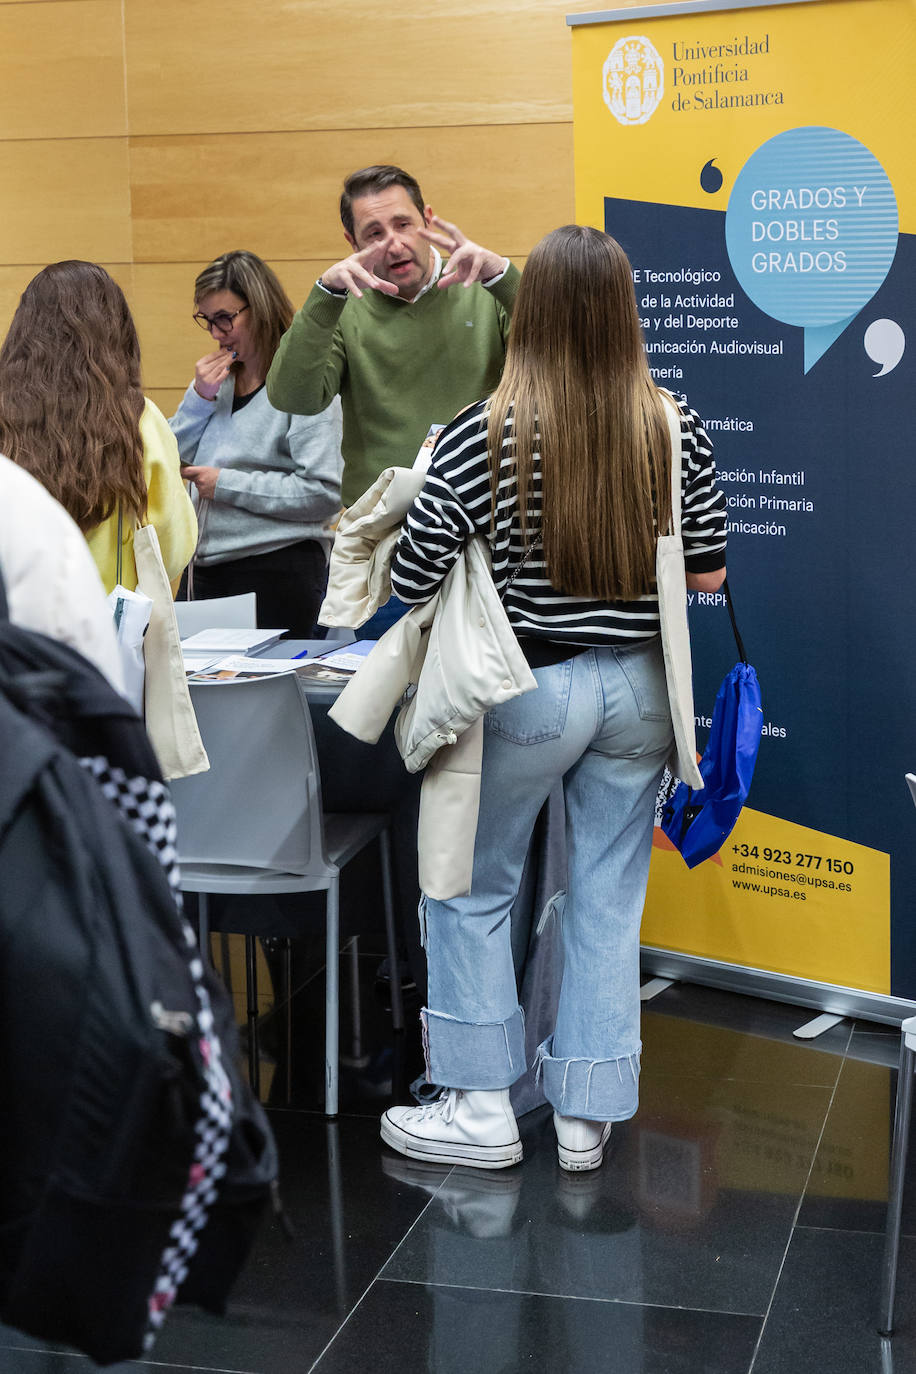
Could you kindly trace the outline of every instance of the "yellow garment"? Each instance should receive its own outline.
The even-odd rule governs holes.
[[[182,480],[177,443],[165,418],[154,403],[147,398],[139,426],[143,447],[144,471],[148,492],[146,523],[153,525],[156,529],[166,571],[174,590],[196,547],[197,521],[192,503]],[[113,589],[117,581],[117,544],[118,514],[114,511],[109,518],[86,535],[87,541],[107,592]],[[122,555],[121,584],[129,590],[136,590],[137,576],[133,548],[133,530],[131,520],[122,521]]]

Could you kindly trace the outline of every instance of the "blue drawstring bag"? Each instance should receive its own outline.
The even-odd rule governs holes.
[[[692,789],[681,781],[663,807],[661,827],[691,869],[718,852],[734,827],[749,792],[760,742],[763,720],[760,689],[755,669],[748,663],[735,619],[727,581],[724,590],[740,660],[724,679],[717,693],[708,742],[699,766],[704,782],[703,789]]]

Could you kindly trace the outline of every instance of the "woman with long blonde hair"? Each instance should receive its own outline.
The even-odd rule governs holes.
[[[132,535],[136,523],[150,523],[156,528],[166,570],[175,585],[194,551],[197,529],[195,515],[181,478],[177,445],[161,412],[143,394],[138,336],[122,289],[101,266],[86,261],[68,260],[48,265],[26,286],[0,352],[0,451],[37,478],[68,512],[85,535],[107,591],[117,583],[120,527],[121,583],[131,589],[137,587]]]
[[[523,1155],[508,1089],[526,1070],[524,1021],[512,961],[510,918],[537,813],[557,782],[565,784],[569,878],[562,922],[564,968],[555,1029],[538,1049],[546,1097],[553,1105],[560,1167],[580,1171],[600,1166],[612,1123],[637,1111],[639,1061],[639,929],[646,888],[657,789],[673,740],[655,584],[656,543],[671,518],[671,443],[665,409],[646,362],[629,261],[616,241],[596,229],[567,225],[542,239],[527,261],[513,315],[503,379],[492,397],[458,416],[439,438],[425,486],[410,510],[395,553],[391,587],[404,602],[418,603],[433,595],[470,535],[488,538],[494,582],[536,679],[538,689],[492,709],[485,718],[481,797],[470,894],[450,901],[424,901],[430,994],[422,1015],[428,1079],[444,1090],[430,1106],[390,1108],[382,1117],[382,1137],[394,1150],[427,1160],[491,1168],[515,1164]],[[711,447],[697,415],[680,402],[682,530],[688,585],[711,592],[724,580],[725,504],[716,486]]]
[[[311,636],[325,588],[330,535],[327,522],[340,510],[342,412],[337,398],[318,416],[295,416],[276,410],[268,400],[264,382],[276,349],[293,316],[293,306],[272,268],[253,252],[238,250],[222,254],[199,274],[194,285],[194,321],[209,333],[217,348],[198,360],[193,380],[170,423],[177,438],[186,477],[193,484],[200,521],[200,538],[194,561],[190,592],[198,600],[255,591],[259,626],[286,629],[298,637]]]

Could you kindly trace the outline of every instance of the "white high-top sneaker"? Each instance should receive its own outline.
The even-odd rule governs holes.
[[[602,1164],[603,1153],[611,1132],[611,1122],[599,1122],[571,1117],[564,1117],[554,1112],[554,1122],[558,1145],[558,1156],[560,1167],[569,1172],[592,1170],[597,1168]]]
[[[417,1107],[392,1107],[381,1116],[381,1138],[393,1149],[406,1156],[439,1163],[493,1169],[505,1168],[522,1161],[522,1149],[515,1117],[509,1101],[509,1090],[472,1090],[446,1089],[435,1102]]]

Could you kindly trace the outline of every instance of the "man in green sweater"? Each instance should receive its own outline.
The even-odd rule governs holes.
[[[497,385],[503,366],[509,319],[520,280],[518,270],[504,258],[466,239],[459,229],[433,215],[413,177],[395,166],[372,166],[347,177],[339,206],[346,240],[354,252],[322,273],[280,344],[267,378],[267,396],[276,409],[295,414],[318,414],[340,393],[343,409],[343,503],[352,504],[388,465],[411,466],[431,426],[448,423],[461,408],[486,396]],[[439,249],[450,255],[445,266]]]

